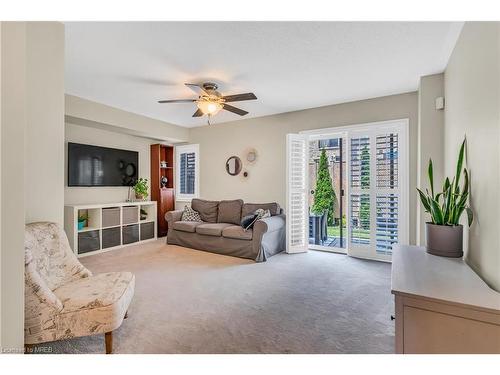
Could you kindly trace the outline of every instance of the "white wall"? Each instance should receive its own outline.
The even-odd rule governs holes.
[[[147,178],[150,183],[150,144],[158,143],[150,139],[123,134],[95,128],[66,123],[65,144],[64,161],[65,159],[64,176],[64,204],[108,203],[125,201],[128,196],[128,187],[67,187],[67,143],[71,142],[88,144],[100,146],[130,150],[139,152],[139,177]]]
[[[1,348],[6,349],[23,348],[24,338],[24,235],[25,213],[24,205],[25,191],[24,171],[25,165],[25,134],[27,106],[26,101],[26,23],[1,22],[1,133],[0,156],[1,164],[0,169],[1,173],[0,260],[0,287],[0,319],[1,333],[0,340]]]
[[[64,28],[62,24],[53,22],[2,22],[1,99],[2,103],[1,168],[1,260],[1,344],[3,348],[23,348],[24,335],[24,224],[34,220],[50,220],[63,223],[63,173],[64,95]]]
[[[189,129],[151,118],[95,102],[82,98],[67,94],[65,97],[65,113],[67,122],[110,130],[125,134],[150,138],[172,143],[179,142],[184,142],[188,140],[189,133]]]
[[[52,221],[63,225],[64,203],[64,171],[63,167],[64,147],[64,24],[55,22],[27,22],[27,66],[27,102],[28,106],[26,136],[26,167],[24,171],[28,187],[25,192],[26,222],[45,221]]]
[[[497,290],[500,290],[500,222],[499,218],[500,206],[500,90],[499,23],[472,22],[465,24],[445,71],[445,95],[446,99],[445,122],[445,168],[447,175],[453,175],[460,144],[466,134],[468,141],[468,165],[471,176],[471,202],[475,215],[475,224],[470,228],[466,260],[488,284]]]
[[[2,68],[2,23],[0,20],[0,294],[2,291],[2,258],[1,254],[2,240],[1,242],[2,234],[2,213],[1,215],[2,209],[2,195],[1,197],[2,189],[2,182],[1,178],[2,174],[2,159],[1,155],[2,145],[2,102],[1,98],[2,86],[2,72],[1,74]],[[2,348],[2,299],[0,296],[0,348]]]
[[[416,214],[417,204],[415,190],[417,178],[417,123],[418,101],[417,92],[408,93],[287,113],[195,128],[190,129],[190,143],[200,143],[200,196],[209,199],[228,199],[241,198],[249,202],[262,202],[277,201],[281,205],[285,205],[285,168],[286,164],[285,149],[285,137],[287,133],[295,133],[305,130],[405,118],[409,118],[410,122],[409,136],[410,146],[410,242],[415,243]],[[244,178],[241,174],[235,177],[227,175],[224,162],[232,155],[240,156],[244,163],[244,170],[248,171],[250,177]],[[245,163],[245,150],[251,147],[257,150],[258,158],[256,163],[251,166]]]
[[[439,189],[443,180],[444,172],[444,110],[439,110],[435,108],[435,102],[436,98],[444,96],[444,73],[421,77],[420,81],[418,97],[419,97],[418,130],[418,145],[417,166],[418,170],[417,179],[417,186],[424,190],[429,187],[428,180],[428,165],[429,159],[432,159],[435,185],[435,189]],[[429,216],[418,200],[417,215],[417,226],[416,241],[417,245],[425,245],[425,223],[429,220]],[[411,190],[411,194],[416,193]]]

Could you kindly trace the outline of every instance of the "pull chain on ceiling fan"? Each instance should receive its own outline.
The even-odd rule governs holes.
[[[222,110],[225,110],[243,116],[249,113],[246,111],[228,104],[228,102],[234,102],[250,100],[254,100],[258,98],[252,93],[247,93],[223,96],[217,89],[218,88],[217,84],[211,82],[207,82],[202,84],[196,84],[186,83],[184,84],[198,94],[198,99],[161,100],[157,102],[161,104],[170,103],[196,103],[198,108],[192,117],[200,117],[204,115],[208,115],[208,123],[210,126],[210,119]]]

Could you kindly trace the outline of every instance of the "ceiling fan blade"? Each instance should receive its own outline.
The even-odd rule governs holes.
[[[198,110],[191,116],[194,117],[200,117],[204,115],[204,114],[200,109],[196,109]]]
[[[159,103],[191,103],[196,101],[196,99],[180,99],[178,100],[161,100],[157,102]]]
[[[222,98],[227,102],[234,102],[239,101],[254,100],[258,98],[252,93],[242,93],[244,94],[239,94],[223,96]]]
[[[223,109],[228,111],[232,112],[241,116],[248,114],[248,112],[230,105],[226,104],[223,104]]]
[[[203,87],[197,84],[185,83],[185,85],[191,89],[197,94],[200,96],[207,95],[209,95],[210,94],[206,92]]]

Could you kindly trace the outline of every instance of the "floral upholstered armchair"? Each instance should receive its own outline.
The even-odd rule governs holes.
[[[134,293],[135,279],[133,273],[123,272],[102,273],[94,275],[79,262],[70,247],[64,231],[56,223],[41,222],[26,224],[25,235],[25,346],[46,342],[103,333],[105,333],[106,353],[112,353],[112,331],[120,327],[126,314]]]

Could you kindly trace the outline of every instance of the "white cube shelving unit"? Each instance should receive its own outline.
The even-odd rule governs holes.
[[[74,205],[65,205],[64,228],[71,247],[76,255],[80,257],[117,249],[128,245],[155,240],[157,236],[156,209],[156,201],[139,201],[135,202],[127,202],[100,204]],[[79,215],[86,215],[88,224],[82,229],[78,229],[78,219]],[[146,211],[146,217],[141,220],[141,210]]]

